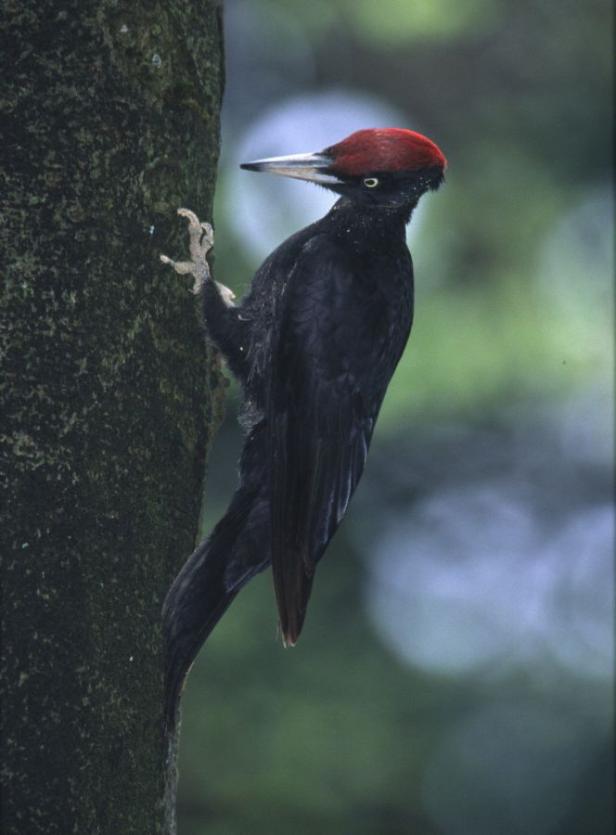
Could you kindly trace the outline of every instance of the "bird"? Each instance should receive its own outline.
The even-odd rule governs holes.
[[[186,208],[177,211],[189,220],[191,261],[178,263],[160,256],[178,272],[193,274],[207,334],[242,387],[245,440],[239,464],[239,485],[224,516],[188,559],[167,594],[163,608],[163,626],[166,648],[166,722],[173,727],[184,681],[199,650],[236,595],[251,578],[271,565],[282,643],[294,647],[302,631],[317,566],[345,514],[363,471],[375,425],[390,380],[406,345],[413,321],[413,266],[404,231],[421,196],[443,184],[447,161],[441,149],[426,136],[405,128],[361,129],[319,152],[273,157],[242,164],[240,168],[305,180],[333,192],[338,198],[329,212],[279,245],[256,271],[246,296],[236,305],[231,291],[211,279],[206,255],[213,244],[212,227]]]

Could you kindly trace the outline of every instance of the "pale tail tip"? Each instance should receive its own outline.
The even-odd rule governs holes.
[[[290,648],[295,647],[299,636],[293,636],[289,634],[284,632],[280,628],[280,624],[279,626],[280,632],[283,648]]]

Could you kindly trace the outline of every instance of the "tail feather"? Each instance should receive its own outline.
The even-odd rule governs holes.
[[[165,716],[167,728],[173,729],[176,723],[180,699],[186,678],[199,650],[244,584],[256,574],[267,567],[270,561],[266,530],[261,523],[267,518],[267,512],[258,496],[244,494],[240,489],[236,494],[227,512],[207,540],[200,544],[184,565],[168,592],[163,607],[163,626],[166,649]]]

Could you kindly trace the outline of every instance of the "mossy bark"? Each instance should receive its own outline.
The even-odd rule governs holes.
[[[6,0],[2,14],[2,213],[0,227],[2,253],[0,417],[3,456],[1,525],[3,578],[2,691],[2,832],[6,835],[46,833],[166,833],[173,830],[174,763],[162,733],[163,681],[160,612],[164,593],[195,543],[206,452],[216,421],[223,385],[216,357],[206,350],[190,285],[158,262],[159,253],[184,253],[186,229],[174,212],[182,204],[210,216],[219,144],[219,113],[223,81],[221,11],[214,0],[17,2]]]

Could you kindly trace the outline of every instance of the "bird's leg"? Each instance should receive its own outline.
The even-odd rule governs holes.
[[[190,261],[176,262],[164,255],[159,256],[162,262],[171,266],[179,275],[190,274],[194,277],[192,292],[201,296],[203,316],[209,336],[226,359],[231,370],[242,383],[246,382],[249,373],[248,360],[248,347],[250,342],[249,321],[234,304],[235,295],[229,288],[212,280],[207,255],[214,245],[214,237],[211,225],[200,221],[196,214],[186,208],[180,208],[177,213],[188,220]]]
[[[207,281],[211,280],[211,276],[207,256],[214,244],[214,233],[211,225],[206,222],[202,223],[194,212],[184,208],[179,208],[177,214],[188,219],[189,226],[189,247],[192,261],[177,262],[162,254],[159,259],[164,263],[169,264],[179,275],[190,274],[194,276],[194,283],[192,289],[193,294],[199,294]],[[230,289],[215,281],[221,298],[226,306],[233,306],[234,294]]]

